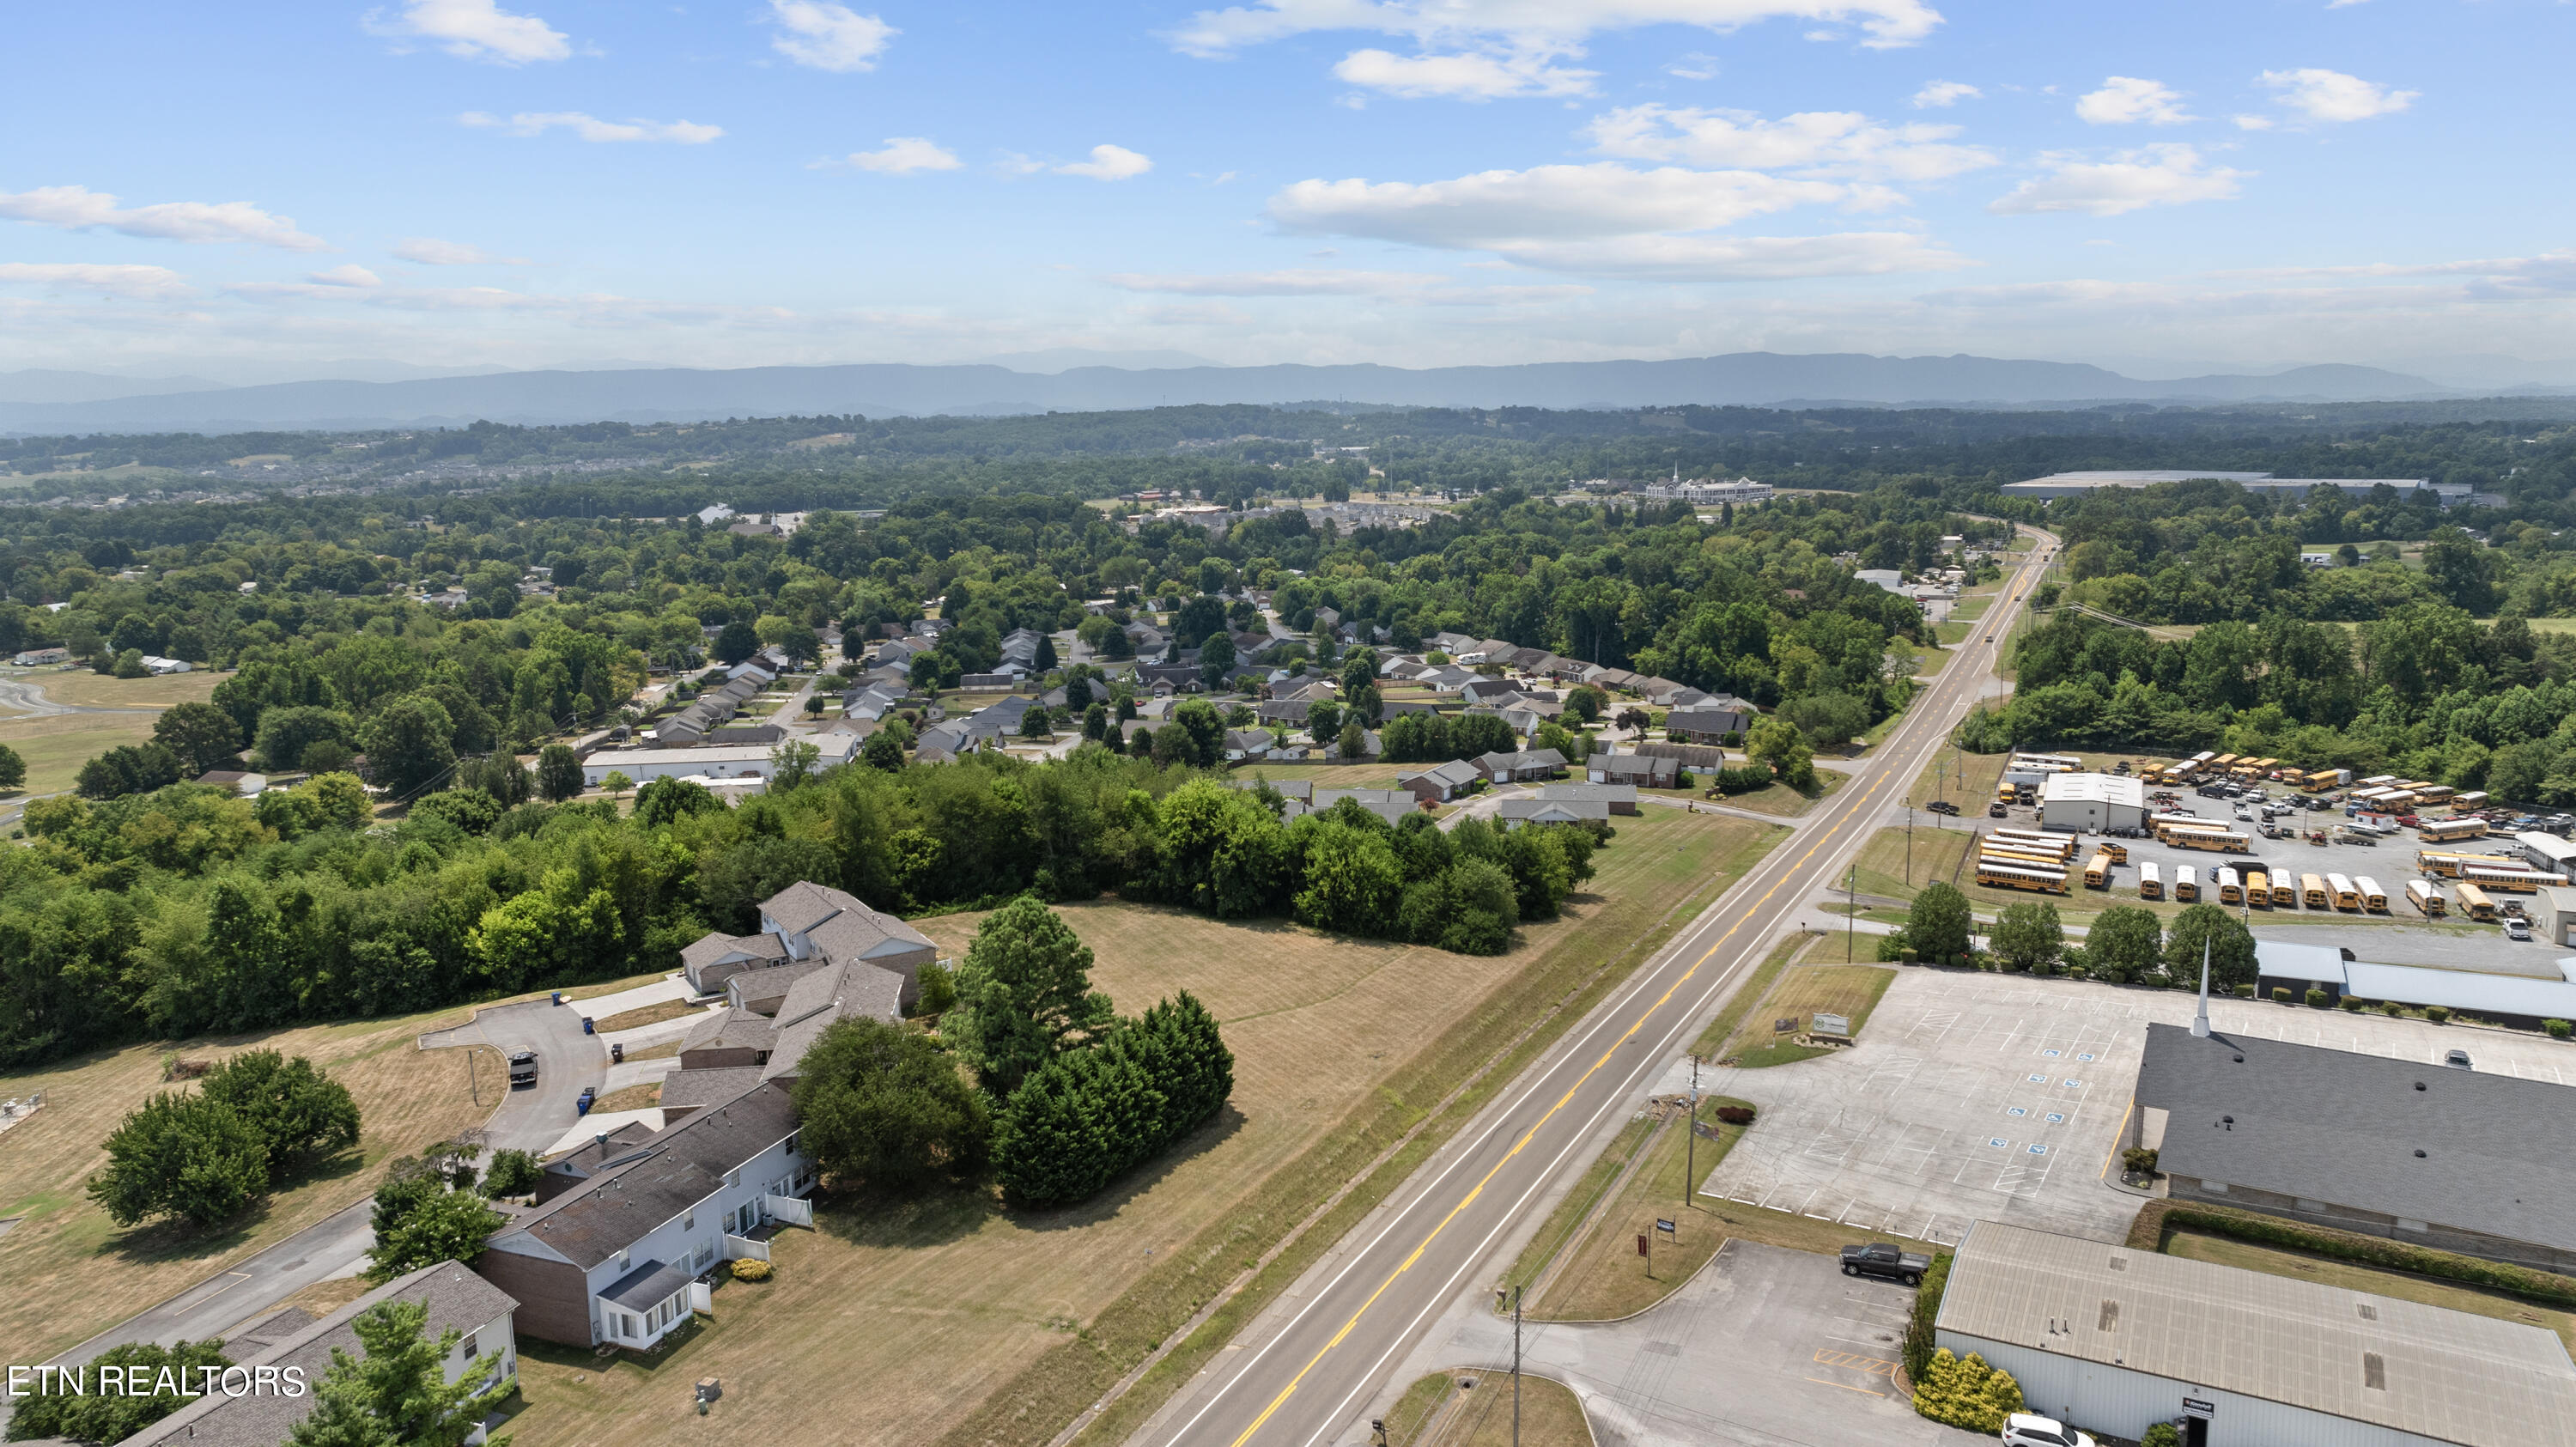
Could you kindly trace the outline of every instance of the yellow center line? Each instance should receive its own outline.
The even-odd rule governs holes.
[[[1841,815],[1758,900],[1740,913],[1734,924],[1652,1003],[1442,1218],[1400,1264],[1378,1286],[1252,1422],[1232,1442],[1231,1447],[1242,1447],[1294,1394],[1317,1365],[1347,1338],[1386,1291],[1422,1257],[1441,1233],[1480,1196],[1484,1188],[1533,1141],[1535,1137],[1616,1054],[1671,999],[1843,828],[1864,814],[1866,805],[1898,772],[1889,769],[1855,799],[1847,800]]]

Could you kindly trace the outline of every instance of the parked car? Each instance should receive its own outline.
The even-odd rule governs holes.
[[[2504,926],[2505,932],[2510,940],[2527,942],[2533,937],[2528,921],[2519,917],[2505,919]]]
[[[1909,1286],[1917,1285],[1931,1264],[1930,1258],[1922,1254],[1905,1252],[1891,1243],[1843,1246],[1840,1254],[1843,1273],[1848,1276],[1866,1276],[1897,1281]]]
[[[1935,800],[1925,806],[1928,811],[1949,816],[1957,816],[1960,812],[1958,805],[1946,800]]]
[[[2464,1050],[2455,1048],[2446,1052],[2442,1063],[2447,1067],[2468,1070],[2474,1070],[2470,1055]]]
[[[2009,1416],[2001,1432],[2001,1440],[2012,1447],[2097,1447],[2096,1441],[2089,1435],[2052,1419],[2028,1413],[2014,1413]]]
[[[509,1057],[509,1082],[512,1088],[532,1087],[537,1084],[539,1071],[539,1057],[535,1051],[522,1051]]]

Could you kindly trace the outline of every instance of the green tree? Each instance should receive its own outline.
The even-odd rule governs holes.
[[[979,1174],[988,1158],[991,1124],[983,1098],[961,1078],[953,1062],[921,1032],[865,1018],[845,1018],[830,1025],[801,1058],[794,1093],[806,1151],[836,1183],[888,1191],[915,1190],[943,1178],[967,1179]]]
[[[943,1030],[989,1094],[1006,1099],[1034,1069],[1103,1028],[1114,1016],[1107,996],[1091,991],[1088,973],[1094,956],[1058,914],[1033,897],[1022,896],[985,918],[957,975],[958,1003],[943,1021]]]
[[[0,791],[14,791],[24,788],[26,776],[26,765],[24,759],[15,749],[5,745],[0,745]]]
[[[586,782],[584,768],[570,745],[552,742],[539,752],[536,768],[537,791],[550,802],[560,803],[575,797],[582,791]]]
[[[862,750],[862,759],[869,767],[889,773],[899,772],[905,764],[905,753],[901,742],[891,731],[881,728],[869,737]]]
[[[279,773],[305,767],[305,753],[312,745],[326,741],[345,742],[352,730],[348,717],[333,709],[313,706],[271,706],[258,715],[255,752],[263,768]]]
[[[1357,721],[1343,724],[1338,741],[1338,751],[1343,760],[1355,762],[1362,761],[1367,757],[1367,733]]]
[[[1220,629],[1207,635],[1201,646],[1201,679],[1204,687],[1213,692],[1225,688],[1238,660],[1231,636]]]
[[[1185,762],[1201,767],[1213,767],[1224,762],[1224,725],[1221,716],[1210,702],[1200,697],[1183,701],[1174,712],[1174,722],[1188,743],[1189,755]]]
[[[602,779],[601,789],[613,799],[620,798],[634,788],[634,781],[621,770],[612,770]]]
[[[2055,905],[2037,901],[2020,901],[2004,907],[1990,936],[1993,952],[2015,970],[2034,971],[2055,963],[2064,952],[2065,937]]]
[[[451,1326],[434,1341],[426,1336],[427,1305],[423,1300],[386,1301],[357,1316],[351,1324],[364,1352],[359,1358],[334,1347],[330,1368],[315,1389],[315,1407],[286,1438],[291,1447],[375,1447],[380,1444],[417,1444],[421,1447],[460,1447],[509,1393],[507,1384],[497,1380],[502,1354],[490,1351],[472,1360],[451,1384],[446,1370],[464,1334]]]
[[[380,1226],[370,1251],[369,1279],[379,1283],[446,1260],[471,1261],[480,1254],[487,1239],[505,1224],[505,1217],[487,1205],[483,1196],[472,1191],[449,1189],[427,1193],[390,1223],[390,1229]]]
[[[112,1347],[91,1360],[86,1370],[87,1394],[47,1390],[57,1384],[50,1374],[14,1403],[7,1431],[11,1442],[60,1438],[89,1444],[111,1444],[124,1440],[190,1402],[199,1372],[233,1365],[216,1340],[194,1342],[182,1340],[165,1347],[151,1343],[130,1343]],[[105,1369],[115,1369],[118,1380],[160,1386],[166,1372],[171,1391],[107,1391]]]
[[[2117,904],[2102,911],[2088,931],[2086,950],[2088,964],[2095,972],[2116,971],[2132,982],[2154,971],[2161,964],[2162,928],[2158,915],[2139,906]]]
[[[297,1164],[356,1145],[360,1135],[361,1115],[348,1089],[299,1056],[289,1059],[273,1048],[241,1052],[208,1074],[200,1083],[200,1099],[208,1105],[236,1112],[262,1134],[272,1180],[281,1180]],[[258,925],[225,923],[224,891],[232,885],[220,886],[210,931],[210,946],[229,930],[240,933]],[[242,897],[229,913],[240,916],[249,902]]]
[[[1811,747],[1795,726],[1779,718],[1763,718],[1755,722],[1747,734],[1744,749],[1749,761],[1770,766],[1779,780],[1802,792],[1815,786]]]
[[[115,656],[108,671],[119,679],[134,679],[148,676],[149,670],[143,662],[143,655],[138,648],[126,648]]]
[[[364,744],[373,781],[400,799],[426,789],[448,771],[454,763],[450,721],[436,701],[414,693],[387,704],[364,729]]]
[[[485,1195],[496,1198],[524,1195],[536,1190],[542,1170],[536,1157],[530,1152],[515,1148],[504,1148],[495,1152],[481,1187]]]
[[[783,740],[772,748],[770,755],[774,770],[769,786],[771,790],[783,794],[793,792],[814,778],[820,757],[820,747],[804,739],[791,738]]]
[[[1845,693],[1825,692],[1789,700],[1780,705],[1779,713],[1817,746],[1836,747],[1846,744],[1866,730],[1870,724],[1869,708],[1862,700]]]
[[[190,776],[237,767],[243,740],[240,731],[227,713],[209,703],[182,702],[162,711],[153,724],[153,740],[177,754]]]
[[[714,656],[727,667],[737,665],[752,657],[761,648],[761,641],[754,626],[747,622],[736,620],[727,623],[721,628],[713,644]]]
[[[127,1117],[105,1143],[108,1166],[88,1181],[86,1192],[119,1226],[130,1226],[157,1216],[176,1216],[202,1228],[232,1218],[267,1190],[270,1178],[267,1143],[259,1128],[228,1107],[216,1106],[197,1097],[163,1092]]]
[[[1955,887],[1937,880],[1926,885],[1912,902],[1906,927],[1906,940],[1924,955],[1936,958],[1964,954],[1969,946],[1972,918],[1968,899]]]
[[[1033,704],[1023,715],[1019,731],[1023,738],[1035,740],[1047,740],[1053,736],[1046,708]]]
[[[2208,947],[2212,988],[2219,991],[2256,983],[2258,976],[2254,939],[2244,923],[2217,904],[2201,903],[2184,908],[2167,931],[2164,958],[2166,970],[2177,980],[2198,984],[2205,942]]]
[[[1306,722],[1311,736],[1318,743],[1330,742],[1338,737],[1343,720],[1343,711],[1339,703],[1326,699],[1316,699],[1309,704]]]

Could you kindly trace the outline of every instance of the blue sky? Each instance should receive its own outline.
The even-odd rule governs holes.
[[[1177,350],[1229,363],[1369,361],[1416,365],[1779,351],[1963,352],[2097,361],[2135,372],[2344,360],[2407,367],[2461,354],[2570,358],[2569,6],[2540,0],[2276,0],[2138,5],[1780,0],[1268,0],[1212,11],[1178,0],[1089,5],[393,0],[388,3],[18,7],[0,116],[0,366],[291,370],[359,356],[438,366],[951,361],[1055,347]]]

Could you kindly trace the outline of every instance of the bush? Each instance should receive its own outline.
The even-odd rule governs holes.
[[[743,1258],[732,1261],[730,1274],[735,1281],[757,1282],[770,1280],[775,1272],[771,1262],[752,1258]]]
[[[2364,1009],[2364,1002],[2356,997],[2347,995],[2341,998],[2340,1007],[2347,1012],[2358,1013]]]
[[[1911,947],[1903,947],[1899,953],[1900,960],[1903,964],[1912,965],[1920,963],[1919,951]]]
[[[149,1381],[161,1390],[128,1394],[97,1389],[91,1396],[44,1389],[66,1385],[61,1378],[40,1379],[23,1387],[9,1424],[11,1441],[56,1438],[95,1443],[111,1443],[123,1440],[189,1403],[196,1394],[186,1391],[185,1381],[202,1369],[234,1366],[217,1340],[181,1341],[167,1347],[147,1343],[119,1345],[99,1355],[86,1379],[95,1384],[97,1367],[123,1367],[125,1380],[138,1383]]]
[[[2402,1014],[2403,1008],[2400,1002],[2392,1001],[2382,1001],[2379,1008],[2384,1015],[2394,1018]]]
[[[2129,1172],[2150,1177],[2157,1173],[2159,1158],[2158,1148],[2141,1146],[2126,1148],[2122,1154],[2123,1165]]]
[[[1998,1435],[2008,1417],[2025,1409],[2025,1402],[2018,1384],[2007,1372],[1990,1366],[1975,1352],[1961,1360],[1944,1347],[1935,1352],[1924,1374],[1916,1380],[1913,1404],[1919,1416],[1986,1435]]]
[[[2233,991],[2237,998],[2250,999],[2254,997],[2255,986],[2251,984],[2238,984],[2233,987]]]
[[[2451,1018],[2451,1011],[2446,1007],[2435,1005],[2425,1007],[2424,1017],[2429,1023],[2440,1024],[2446,1023]]]
[[[1929,1371],[1935,1348],[1935,1325],[1954,1256],[1948,1252],[1936,1252],[1932,1263],[1919,1284],[1901,1354],[1909,1381],[1921,1381]]]
[[[2161,1421],[2149,1426],[2140,1440],[2140,1447],[2182,1447],[2182,1439],[2179,1429],[2170,1421]]]
[[[2150,1205],[2133,1226],[2132,1245],[2143,1233],[2150,1243],[2136,1249],[2150,1249],[2156,1234],[2169,1229],[2191,1229],[2256,1244],[2298,1251],[2373,1267],[2416,1274],[2496,1290],[2563,1309],[2576,1309],[2576,1280],[2550,1272],[2446,1252],[2409,1243],[2310,1226],[2286,1219],[2202,1205],[2168,1203],[2159,1216]]]
[[[2321,1009],[2329,1006],[2330,1000],[2327,992],[2322,987],[2311,987],[2305,993],[2304,999],[2307,1006]]]
[[[2270,991],[2270,997],[2274,1003],[2286,1005],[2290,1003],[2292,991],[2286,986],[2275,986]]]
[[[1749,1105],[1724,1105],[1716,1108],[1714,1113],[1717,1119],[1724,1123],[1741,1127],[1750,1125],[1755,1121],[1757,1114],[1756,1108]]]
[[[2571,1037],[2571,1022],[2563,1019],[2546,1019],[2542,1023],[2550,1038],[2563,1040]]]

